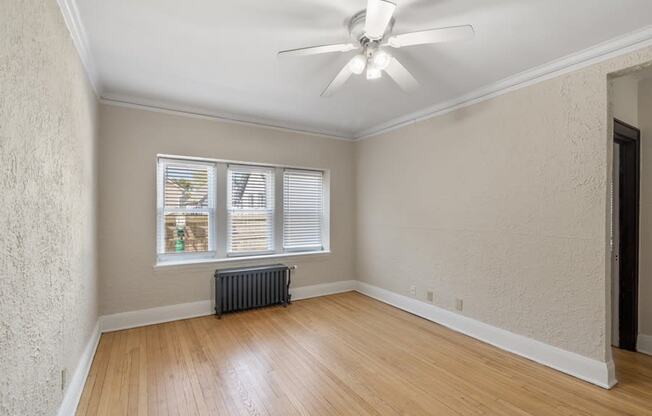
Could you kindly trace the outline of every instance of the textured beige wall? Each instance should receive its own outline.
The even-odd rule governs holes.
[[[107,314],[209,299],[213,298],[211,287],[214,270],[218,267],[232,267],[238,264],[201,265],[155,269],[156,203],[155,164],[158,153],[331,169],[331,255],[296,257],[282,262],[300,265],[293,275],[293,287],[353,279],[354,186],[353,173],[353,144],[349,142],[255,127],[107,105],[100,105],[100,193],[99,228],[101,313]]]
[[[52,1],[24,0],[0,2],[0,196],[0,381],[0,415],[54,415],[64,395],[60,387],[61,370],[66,368],[70,380],[97,321],[97,305],[95,211],[96,102],[56,2]]]
[[[638,100],[638,84],[639,82],[637,77],[631,75],[616,78],[613,80],[612,99],[614,117],[626,123],[634,126],[638,126],[638,109],[639,105]]]
[[[646,49],[551,79],[442,116],[432,118],[356,144],[357,234],[357,275],[360,280],[406,295],[410,285],[417,285],[417,298],[424,300],[426,289],[434,289],[436,305],[454,310],[455,298],[464,299],[464,315],[594,359],[609,360],[610,307],[609,202],[611,150],[607,74],[652,60],[652,49]]]
[[[639,284],[639,333],[652,336],[652,254],[652,206],[652,79],[647,79],[640,82],[639,87],[639,122],[642,134],[641,143],[640,226]]]

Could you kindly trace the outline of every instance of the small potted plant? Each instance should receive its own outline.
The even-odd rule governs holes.
[[[177,252],[184,252],[185,250],[185,227],[181,226],[178,226],[176,231],[175,250]]]

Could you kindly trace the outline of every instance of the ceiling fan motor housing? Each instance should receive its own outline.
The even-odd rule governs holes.
[[[395,21],[393,17],[391,19],[382,38],[378,39],[370,39],[366,36],[365,32],[366,10],[362,10],[354,15],[349,22],[349,32],[353,41],[359,43],[361,47],[365,47],[372,42],[379,44],[391,34]]]

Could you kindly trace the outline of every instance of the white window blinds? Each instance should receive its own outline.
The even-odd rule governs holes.
[[[160,159],[158,177],[159,187],[158,204],[158,253],[164,255],[170,254],[199,253],[205,253],[214,251],[214,239],[213,230],[215,218],[215,164],[197,162],[197,163],[167,159]]]
[[[315,171],[292,170],[286,169],[284,173],[283,200],[284,211],[283,234],[283,245],[285,250],[322,250],[323,204],[323,172]]]
[[[270,252],[274,251],[273,236],[274,202],[273,188],[274,170],[269,168],[249,166],[229,165],[228,170],[228,196],[227,200],[228,224],[227,251],[232,255]]]

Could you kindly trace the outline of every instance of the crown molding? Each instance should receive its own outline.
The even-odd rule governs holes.
[[[648,46],[652,45],[652,25],[569,55],[485,86],[470,93],[424,109],[394,119],[357,133],[353,139],[357,141],[370,138],[434,117],[442,115],[523,88],[554,78],[636,50]]]
[[[536,84],[642,48],[652,45],[652,25],[613,39],[490,84],[472,92],[432,106],[425,108],[354,133],[309,127],[299,124],[248,116],[175,105],[169,103],[113,94],[104,94],[98,73],[90,51],[86,31],[80,17],[75,0],[57,0],[63,16],[90,82],[100,102],[106,104],[147,110],[152,111],[259,127],[347,141],[359,141],[378,136],[385,133],[491,99],[510,92]]]
[[[105,94],[100,97],[100,102],[108,105],[139,109],[149,111],[180,116],[203,119],[250,126],[319,137],[338,140],[351,141],[354,139],[353,135],[342,132],[323,129],[310,128],[298,124],[273,121],[267,119],[250,116],[245,116],[227,113],[212,111],[185,106],[171,105],[162,101],[146,100],[139,98],[113,94]]]
[[[101,85],[94,61],[91,56],[86,30],[81,20],[75,0],[56,0],[61,11],[66,25],[70,33],[89,81],[97,97],[101,96]]]

